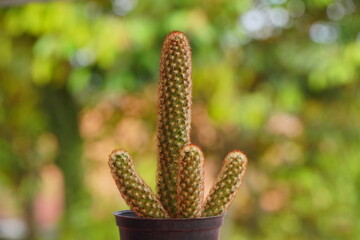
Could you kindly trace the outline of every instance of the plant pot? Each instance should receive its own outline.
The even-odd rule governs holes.
[[[162,219],[154,218],[141,218],[137,216],[130,210],[126,210],[124,211],[120,211],[114,212],[116,223],[119,228],[120,236],[120,240],[218,240],[219,230],[223,222],[223,215],[209,217],[188,219],[180,218]]]

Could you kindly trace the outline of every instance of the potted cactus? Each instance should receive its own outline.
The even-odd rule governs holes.
[[[186,36],[182,32],[175,31],[166,36],[163,44],[160,65],[160,78],[159,83],[157,136],[158,148],[157,195],[151,189],[136,172],[132,157],[125,150],[119,149],[113,151],[109,157],[109,164],[111,173],[122,196],[131,209],[114,213],[120,232],[121,240],[180,239],[216,240],[223,220],[223,216],[240,186],[247,164],[246,156],[239,151],[232,151],[226,156],[221,170],[207,197],[204,199],[204,156],[200,148],[190,142],[191,106],[192,102],[191,53],[189,42]]]

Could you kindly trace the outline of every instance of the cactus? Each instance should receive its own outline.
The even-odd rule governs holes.
[[[109,157],[109,166],[111,170],[112,175],[121,194],[127,203],[131,208],[135,214],[142,217],[155,218],[167,218],[168,214],[162,206],[156,196],[143,180],[138,174],[135,169],[132,157],[124,150],[114,150]]]
[[[222,168],[214,185],[211,189],[207,197],[205,202],[203,211],[201,215],[205,217],[208,216],[214,216],[224,214],[226,210],[231,203],[235,196],[241,184],[245,171],[247,163],[247,158],[242,152],[238,151],[234,151],[229,153],[226,157]]]
[[[189,42],[186,36],[180,32],[172,32],[166,37],[164,41],[161,55],[158,106],[158,135],[157,133],[159,161],[158,168],[157,185],[159,193],[159,198],[165,208],[171,217],[176,217],[176,197],[177,193],[176,186],[179,152],[182,147],[190,142],[191,104],[191,54]]]
[[[190,218],[199,217],[201,213],[203,200],[204,196],[204,172],[203,174],[204,157],[202,152],[200,148],[192,144],[184,146],[180,151],[179,164],[177,179],[177,217],[184,218]]]
[[[203,171],[204,157],[201,149],[190,143],[191,107],[191,100],[192,96],[191,89],[191,52],[188,39],[183,33],[176,31],[169,34],[165,39],[163,45],[160,64],[160,75],[159,86],[157,134],[158,146],[158,156],[157,183],[158,196],[154,194],[137,173],[134,166],[132,157],[125,150],[116,150],[109,156],[109,164],[113,178],[123,198],[137,216],[151,218],[192,218],[218,215],[224,213],[234,198],[241,183],[246,168],[247,160],[245,155],[238,151],[230,152],[226,157],[221,171],[215,183],[204,202],[204,175]]]

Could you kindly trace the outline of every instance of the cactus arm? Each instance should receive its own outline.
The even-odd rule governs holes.
[[[201,213],[204,196],[204,157],[202,151],[196,145],[190,144],[191,145],[186,145],[181,149],[179,159],[179,170],[177,178],[177,218],[194,218],[199,217]]]
[[[164,40],[161,56],[160,67],[159,94],[158,103],[158,130],[157,135],[159,160],[157,176],[157,186],[159,198],[170,217],[176,217],[176,197],[177,193],[176,188],[176,181],[177,177],[179,152],[182,147],[190,142],[191,104],[191,52],[189,42],[186,36],[180,32],[171,32]]]
[[[167,213],[156,196],[143,180],[138,174],[135,169],[132,157],[124,150],[114,150],[109,157],[109,161],[108,163],[114,180],[122,196],[131,209],[137,216],[149,218],[167,218],[168,214]]]
[[[202,214],[203,217],[220,215],[225,213],[225,212],[233,200],[242,182],[243,177],[245,172],[247,163],[247,159],[245,155],[239,151],[233,151],[228,154],[225,159],[223,166],[215,183],[205,201],[205,202]]]

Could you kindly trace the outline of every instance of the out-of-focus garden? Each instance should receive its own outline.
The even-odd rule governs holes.
[[[206,157],[206,189],[212,184],[226,153],[238,148],[248,155],[249,163],[244,184],[228,213],[221,234],[223,240],[303,240],[310,239],[325,240],[360,239],[360,3],[356,0],[247,0],[177,1],[155,0],[151,1],[123,0],[54,1],[11,5],[11,1],[0,0],[0,107],[0,239],[84,239],[88,240],[119,239],[112,212],[128,208],[123,202],[109,173],[107,162],[108,154],[115,148],[125,148],[133,155],[140,175],[154,188],[156,171],[155,125],[158,71],[162,40],[171,30],[182,30],[190,38],[193,54],[193,84],[192,141],[203,149]]]

